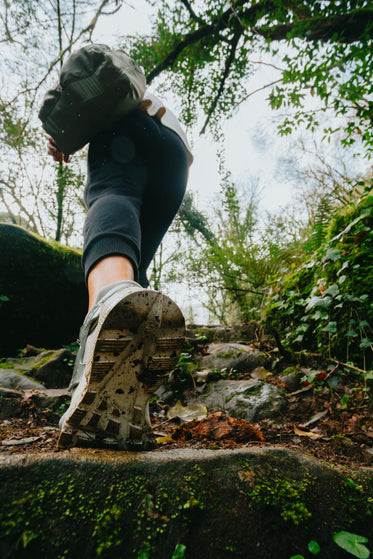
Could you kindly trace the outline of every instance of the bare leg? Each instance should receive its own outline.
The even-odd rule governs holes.
[[[90,271],[88,276],[89,308],[91,308],[100,289],[115,282],[123,280],[134,280],[134,273],[133,266],[130,260],[123,256],[117,255],[112,255],[100,260]]]

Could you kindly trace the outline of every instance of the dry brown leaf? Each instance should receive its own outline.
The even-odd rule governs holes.
[[[295,425],[293,425],[294,433],[299,436],[307,437],[313,440],[314,440],[318,439],[322,437],[322,435],[315,433],[311,431],[305,431],[301,429],[300,429]]]
[[[195,404],[191,404],[184,407],[179,400],[173,407],[169,409],[166,416],[170,419],[177,417],[181,419],[182,421],[189,422],[195,419],[200,420],[207,416],[207,410],[206,406],[199,405]]]
[[[3,440],[2,443],[5,446],[15,446],[33,443],[41,438],[40,436],[33,436],[35,437],[31,437],[19,439],[13,439]]]
[[[159,444],[164,444],[171,443],[175,442],[173,438],[169,436],[162,436],[157,438],[156,439],[156,443]]]

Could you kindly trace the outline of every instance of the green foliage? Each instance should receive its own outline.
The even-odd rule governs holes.
[[[364,544],[368,542],[368,539],[362,536],[350,533],[351,532],[342,531],[334,535],[334,542],[340,547],[355,557],[362,559],[368,559],[370,556],[370,552]]]
[[[194,384],[193,373],[197,370],[197,365],[193,362],[191,353],[182,352],[179,357],[178,363],[165,383],[167,388],[172,394],[175,401],[182,398],[184,391],[188,388],[193,388]]]
[[[373,137],[371,133],[373,60],[371,54],[372,26],[372,5],[368,0],[356,0],[352,2],[326,2],[307,0],[300,2],[287,2],[259,0],[239,0],[229,3],[213,0],[197,1],[192,3],[161,0],[155,4],[158,9],[151,36],[138,38],[129,43],[148,73],[148,83],[162,72],[168,71],[167,85],[183,100],[182,108],[184,120],[189,123],[196,122],[198,110],[202,108],[206,116],[203,131],[209,123],[231,115],[237,105],[248,96],[249,78],[258,68],[258,52],[262,55],[261,64],[271,64],[277,71],[276,79],[263,87],[271,87],[269,102],[273,109],[286,109],[286,116],[280,128],[281,134],[289,134],[295,127],[303,124],[312,130],[321,124],[320,112],[331,111],[344,119],[344,142],[347,146],[355,141],[356,134],[360,135],[367,149],[371,150]],[[319,104],[306,109],[310,96],[318,97]],[[330,135],[336,130],[325,126],[325,134]]]
[[[370,555],[370,552],[364,544],[368,542],[368,538],[345,531],[342,531],[334,535],[333,540],[338,546],[355,557],[362,559],[369,559]],[[315,540],[311,540],[308,545],[308,551],[313,555],[318,555],[321,550],[319,544]],[[293,556],[289,559],[304,559],[304,556],[298,554]]]
[[[312,555],[316,555],[320,553],[321,550],[319,545],[315,540],[311,540],[308,545],[308,549],[309,551]]]
[[[373,257],[371,248],[373,240],[373,191],[368,189],[358,199],[337,209],[329,220],[324,239],[318,249],[312,255],[300,260],[296,268],[284,277],[280,276],[273,282],[271,294],[265,315],[266,324],[279,333],[284,345],[327,351],[332,356],[347,361],[352,360],[363,365],[364,369],[373,363],[373,327],[372,283]]]
[[[173,554],[172,559],[183,559],[185,558],[186,546],[182,544],[178,543],[175,548],[175,550]]]
[[[211,314],[223,324],[236,321],[246,321],[258,318],[260,308],[266,293],[268,278],[279,270],[285,252],[290,249],[284,231],[285,227],[282,220],[269,219],[263,231],[258,215],[258,205],[254,193],[240,195],[238,187],[225,177],[222,184],[219,202],[212,216],[207,217],[194,207],[192,196],[187,196],[179,212],[179,218],[187,235],[188,249],[184,259],[183,280],[187,276],[192,285],[204,289],[208,299],[206,305]]]

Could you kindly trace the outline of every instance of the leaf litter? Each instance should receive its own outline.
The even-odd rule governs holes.
[[[280,446],[314,455],[339,467],[352,466],[371,466],[373,462],[373,405],[372,384],[364,387],[357,371],[348,375],[343,374],[343,364],[333,369],[333,375],[326,373],[328,361],[315,354],[315,361],[306,365],[313,371],[318,372],[313,382],[294,391],[286,391],[287,404],[278,416],[250,423],[240,418],[231,417],[223,410],[204,410],[189,403],[204,390],[206,379],[196,377],[194,390],[185,391],[172,406],[160,400],[150,404],[151,420],[157,443],[156,453],[172,448],[233,448],[249,446]],[[19,416],[0,420],[0,453],[12,454],[19,452],[26,454],[57,452],[58,426],[59,414],[49,409],[40,409],[28,393],[21,407]],[[277,369],[263,381],[285,388]],[[251,377],[249,372],[233,378],[240,380]],[[293,364],[284,362],[283,368]],[[331,378],[338,381],[331,383]]]

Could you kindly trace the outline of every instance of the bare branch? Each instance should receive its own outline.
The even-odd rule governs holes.
[[[283,72],[285,68],[281,68],[271,63],[261,61],[249,60],[250,63],[253,64],[261,65],[266,66],[273,68],[278,71]]]
[[[19,41],[13,38],[13,36],[9,28],[8,23],[8,6],[6,3],[5,20],[1,13],[0,14],[0,18],[2,21],[4,25],[5,33],[5,38],[1,40],[0,39],[0,43],[7,42],[9,42],[17,44],[21,46],[21,48],[25,46]]]
[[[240,105],[250,97],[259,92],[276,84],[283,81],[281,77],[280,79],[276,80],[261,87],[249,93],[236,104],[235,107],[236,108]]]
[[[116,8],[109,12],[102,12],[101,15],[105,16],[109,15],[113,15],[118,12],[121,9],[122,5],[123,4],[121,4],[116,7]]]
[[[189,12],[191,19],[195,20],[196,21],[201,21],[201,20],[194,11],[191,5],[188,0],[180,0]]]
[[[93,32],[96,26],[98,20],[101,14],[102,15],[103,14],[103,10],[105,7],[110,1],[111,0],[102,0],[102,1],[93,18],[88,26],[80,32],[78,38],[84,34],[89,32],[89,36],[91,40]],[[122,4],[122,3],[121,3],[118,8],[119,10]]]
[[[1,14],[0,15],[1,18],[4,24],[5,32],[6,36],[8,41],[13,42],[14,42],[14,40],[8,26],[8,5],[9,4],[5,3],[5,19],[3,18]]]
[[[76,13],[76,0],[73,0],[73,10],[71,27],[71,31],[69,41],[70,45],[72,43],[75,31]]]
[[[235,33],[231,46],[231,49],[228,56],[226,60],[224,72],[222,77],[218,91],[213,101],[204,124],[201,130],[200,135],[204,134],[212,115],[216,108],[219,100],[224,90],[225,83],[227,78],[229,74],[230,68],[233,62],[235,54],[236,49],[240,38],[243,32],[241,28]]]

